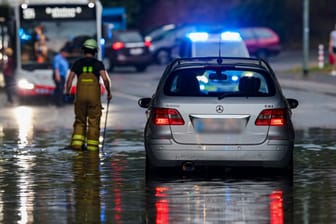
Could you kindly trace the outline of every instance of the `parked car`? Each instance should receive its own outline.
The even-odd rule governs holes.
[[[235,57],[250,57],[248,50],[246,46],[239,33],[231,31],[224,31],[220,30],[205,32],[194,32],[188,33],[184,39],[179,43],[178,48],[178,57],[197,57],[212,56]]]
[[[167,24],[147,34],[145,39],[151,41],[151,45],[150,50],[153,56],[153,61],[158,64],[166,64],[172,61],[172,51],[179,43],[179,41],[183,39],[187,33],[197,30],[195,25],[181,25]]]
[[[138,72],[142,72],[146,70],[148,66],[152,63],[152,56],[149,50],[150,45],[150,41],[145,41],[144,38],[139,31],[135,30],[128,30],[124,31],[113,31],[111,40],[106,40],[104,51],[104,63],[108,70],[112,71],[114,67],[119,66],[134,66]]]
[[[298,106],[298,100],[284,97],[276,76],[267,62],[261,59],[251,58],[200,57],[175,59],[165,70],[152,97],[142,98],[138,101],[139,106],[146,109],[147,120],[144,132],[144,142],[146,154],[146,172],[160,172],[160,168],[179,167],[186,171],[194,169],[198,166],[218,166],[231,167],[250,166],[274,168],[291,173],[293,166],[293,149],[295,136],[294,129],[291,119],[293,109]]]
[[[225,56],[229,56],[230,52],[234,54],[230,56],[249,56],[247,50],[245,51],[246,46],[240,37],[235,36],[238,32],[228,32],[221,38],[223,31],[223,27],[215,24],[213,25],[194,25],[196,24],[180,25],[168,24],[154,30],[146,35],[146,39],[152,42],[150,49],[153,55],[154,61],[158,64],[167,64],[177,57],[184,57],[189,54],[193,55],[197,53],[191,53],[191,49],[195,49],[190,45],[197,46],[197,51],[204,53],[209,56],[209,53],[216,52],[216,56],[218,53],[219,40],[223,41],[222,47],[228,51],[223,50],[222,53]],[[207,34],[207,39],[203,40],[199,38]],[[235,48],[235,52],[231,50]]]
[[[159,26],[155,28],[154,28],[149,31],[145,33],[145,39],[151,41],[152,43],[153,39],[155,41],[163,37],[166,33],[171,31],[175,29],[176,29],[177,25],[173,24],[164,24],[166,25]]]
[[[281,44],[279,35],[276,32],[269,28],[265,27],[245,27],[247,28],[242,28],[238,29],[242,37],[245,42],[250,54],[251,55],[260,58],[267,59],[270,57],[275,56],[279,54],[281,50]]]

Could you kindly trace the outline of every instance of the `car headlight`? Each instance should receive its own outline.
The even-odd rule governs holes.
[[[30,82],[25,79],[22,79],[18,81],[18,87],[21,89],[25,89],[30,90],[34,89],[34,84]]]

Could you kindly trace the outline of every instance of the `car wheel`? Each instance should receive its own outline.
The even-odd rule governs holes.
[[[294,171],[294,163],[293,154],[288,164],[287,170],[287,174],[290,176],[292,176]]]
[[[158,175],[158,168],[155,167],[151,165],[151,163],[147,155],[146,154],[145,162],[146,160],[145,165],[145,174],[147,178],[154,177]]]
[[[144,72],[147,68],[147,66],[143,65],[138,65],[140,66],[136,66],[136,71],[139,72]]]
[[[289,177],[293,177],[294,168],[294,164],[293,155],[292,155],[289,161],[287,166],[280,169],[281,176],[282,175]]]
[[[156,54],[156,60],[157,64],[164,65],[169,63],[171,58],[171,55],[169,51],[167,50],[159,50]]]

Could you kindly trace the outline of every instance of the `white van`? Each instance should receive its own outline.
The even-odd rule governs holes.
[[[178,57],[186,58],[187,57],[212,57],[216,56],[227,57],[250,57],[248,50],[243,40],[238,32],[227,31],[223,32],[210,33],[206,32],[194,32],[187,34],[183,41],[181,41],[178,51]]]

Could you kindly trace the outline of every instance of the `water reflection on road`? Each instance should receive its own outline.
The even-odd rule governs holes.
[[[259,174],[226,176],[226,173],[219,176],[215,176],[211,175],[206,178],[195,177],[191,178],[173,178],[165,179],[161,178],[147,182],[147,193],[146,202],[148,223],[290,223],[284,220],[291,220],[292,204],[292,184],[287,178],[275,177],[263,177]]]
[[[85,152],[75,152],[61,149],[68,143],[71,130],[60,128],[51,130],[39,129],[31,130],[27,120],[27,129],[10,129],[2,128],[0,138],[0,223],[152,223],[284,223],[336,223],[334,208],[336,193],[334,186],[336,182],[336,150],[335,140],[336,130],[320,129],[310,129],[297,132],[297,141],[295,149],[295,169],[293,179],[257,170],[239,170],[222,172],[207,170],[191,175],[184,175],[177,173],[149,178],[145,178],[144,165],[145,156],[142,138],[142,130],[107,131],[104,152],[97,154]]]
[[[297,141],[295,158],[296,162],[294,182],[294,191],[295,199],[294,203],[295,207],[294,214],[296,223],[335,223],[336,221],[335,205],[336,201],[336,190],[335,186],[336,182],[336,129],[323,129],[315,128],[297,132]]]

